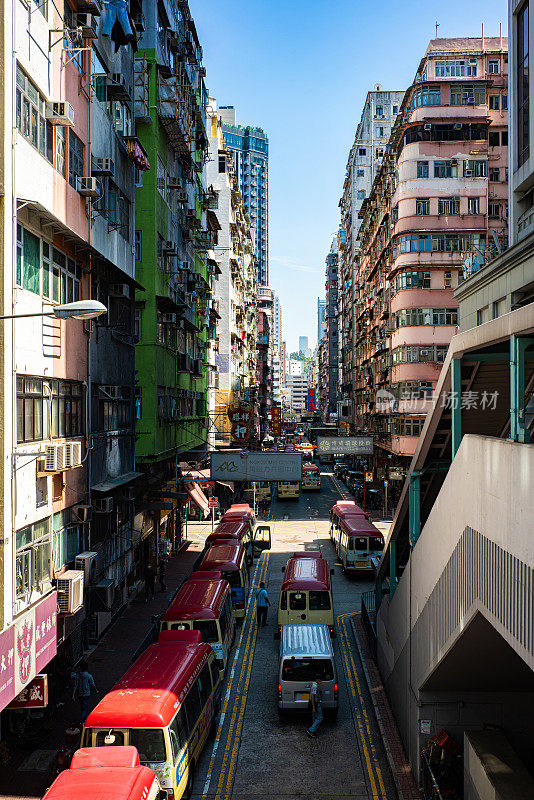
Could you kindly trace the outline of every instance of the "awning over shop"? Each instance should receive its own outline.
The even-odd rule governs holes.
[[[202,490],[198,484],[194,482],[186,482],[185,487],[190,497],[198,507],[205,516],[207,511],[208,510],[209,502]]]
[[[200,481],[207,481],[211,480],[210,475],[210,468],[201,470],[191,469],[183,472],[183,477],[185,480]]]
[[[108,476],[106,480],[100,483],[91,486],[91,492],[110,493],[121,486],[129,483],[139,477],[142,477],[144,473],[138,472],[128,472],[115,477]]]
[[[234,482],[222,481],[219,480],[215,482],[217,483],[224,486],[228,488],[233,492],[234,490]]]

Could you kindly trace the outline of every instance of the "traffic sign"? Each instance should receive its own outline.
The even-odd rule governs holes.
[[[373,480],[373,473],[371,472],[366,472],[365,475],[365,481],[368,482],[372,482]]]
[[[388,480],[384,480],[384,487],[387,488],[389,484]]]

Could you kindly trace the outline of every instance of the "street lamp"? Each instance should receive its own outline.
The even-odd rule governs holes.
[[[52,307],[50,311],[35,313],[11,315],[0,316],[0,320],[50,316],[62,319],[70,319],[89,320],[97,317],[107,312],[107,308],[100,301],[90,300],[77,301]]]

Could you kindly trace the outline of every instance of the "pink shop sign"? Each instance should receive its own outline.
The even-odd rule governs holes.
[[[51,660],[56,655],[57,641],[57,593],[53,592],[18,618],[13,624],[0,634],[0,710],[10,703]]]

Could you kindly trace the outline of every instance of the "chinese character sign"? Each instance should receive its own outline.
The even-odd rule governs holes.
[[[317,439],[317,451],[318,455],[325,454],[339,454],[372,455],[373,451],[373,437],[327,437],[319,436]]]
[[[273,406],[272,411],[272,433],[274,437],[281,437],[281,410],[280,406]]]
[[[315,390],[314,388],[308,388],[307,410],[310,412],[316,412]]]
[[[45,673],[35,676],[35,677],[18,695],[8,706],[10,708],[43,708],[47,706],[48,702],[48,677]]]

